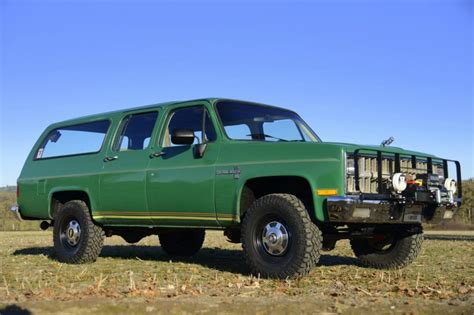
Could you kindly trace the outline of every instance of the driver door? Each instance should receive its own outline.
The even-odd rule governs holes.
[[[217,141],[215,125],[205,105],[194,105],[174,109],[168,112],[164,127],[158,148],[150,162],[147,173],[147,196],[149,212],[154,225],[165,226],[192,226],[211,227],[218,226],[215,211],[215,163],[217,159],[220,145]],[[175,130],[192,130],[195,135],[195,142],[190,145],[177,145],[172,142],[171,136]],[[197,155],[196,151],[200,143],[208,144],[202,156]]]

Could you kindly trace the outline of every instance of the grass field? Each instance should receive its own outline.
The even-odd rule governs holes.
[[[324,253],[319,265],[308,276],[295,280],[269,280],[252,277],[244,263],[240,245],[227,243],[221,232],[208,232],[204,249],[194,258],[173,261],[161,251],[157,237],[148,237],[136,245],[129,245],[117,237],[109,238],[97,262],[89,265],[65,265],[56,261],[52,252],[52,235],[48,232],[0,232],[0,313],[25,310],[33,313],[64,314],[83,314],[88,313],[115,314],[194,313],[277,314],[300,313],[304,314],[327,313],[359,314],[363,312],[382,314],[474,314],[474,241],[426,240],[421,256],[408,268],[390,272],[364,268],[358,265],[346,240],[340,243],[334,252]]]

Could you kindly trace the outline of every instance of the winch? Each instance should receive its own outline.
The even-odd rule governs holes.
[[[409,201],[417,203],[434,203],[440,205],[454,205],[454,198],[457,188],[456,181],[450,178],[444,179],[440,176],[436,174],[418,174],[416,175],[408,175],[406,184],[407,184],[406,190],[403,191],[402,195]]]

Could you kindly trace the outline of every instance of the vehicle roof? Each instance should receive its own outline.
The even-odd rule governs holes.
[[[80,123],[91,120],[105,119],[112,116],[129,112],[149,109],[162,108],[188,103],[193,103],[201,101],[209,102],[213,104],[219,101],[237,102],[277,108],[286,109],[281,107],[249,101],[235,99],[223,98],[212,97],[208,98],[204,98],[188,100],[180,101],[174,101],[152,104],[148,105],[129,108],[106,112],[89,115],[66,120],[54,123],[50,127],[64,126],[65,125],[75,123]]]

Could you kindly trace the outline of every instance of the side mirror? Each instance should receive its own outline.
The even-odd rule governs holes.
[[[195,137],[194,131],[190,129],[176,129],[172,131],[171,138],[172,143],[176,145],[191,145],[194,143]]]
[[[207,143],[203,143],[196,145],[194,150],[194,154],[195,158],[199,159],[203,158],[205,152],[207,148]]]

